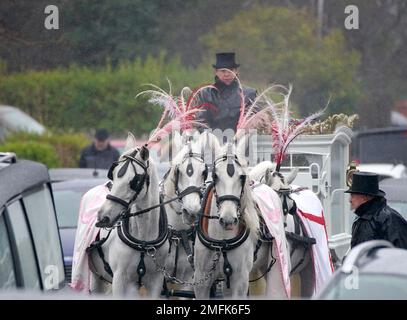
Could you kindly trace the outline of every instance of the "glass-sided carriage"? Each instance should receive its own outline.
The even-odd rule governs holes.
[[[299,168],[298,175],[292,184],[309,188],[318,196],[323,205],[330,249],[334,259],[341,260],[350,246],[351,232],[351,226],[353,219],[350,208],[348,195],[342,192],[347,189],[346,180],[346,172],[349,161],[349,148],[353,134],[350,128],[342,126],[330,134],[302,135],[296,138],[290,145],[285,159],[281,168],[282,173],[288,173],[295,168]],[[270,136],[262,135],[253,135],[250,139],[249,163],[251,167],[262,161],[268,160],[273,161],[272,140]]]

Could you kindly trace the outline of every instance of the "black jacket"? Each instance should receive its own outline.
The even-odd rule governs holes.
[[[81,153],[79,164],[79,168],[92,168],[105,169],[109,169],[112,163],[118,159],[120,155],[117,149],[114,148],[109,145],[105,150],[101,151],[97,150],[93,143],[83,149]]]
[[[359,206],[354,212],[358,216],[354,222],[352,228],[352,233],[351,248],[363,242],[371,240],[386,240],[392,243],[395,247],[407,249],[407,222],[398,212],[388,206],[385,198],[377,197]]]
[[[201,91],[199,95],[199,105],[201,106],[201,110],[196,118],[201,120],[209,126],[212,130],[219,129],[223,131],[227,129],[231,129],[235,131],[240,114],[241,98],[239,86],[236,80],[229,86],[220,81],[216,76],[215,79],[216,81],[214,85],[217,89],[213,88],[206,88]],[[255,89],[243,86],[242,88],[245,99],[245,105],[248,106],[255,100],[257,93]]]

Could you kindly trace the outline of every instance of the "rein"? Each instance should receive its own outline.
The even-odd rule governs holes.
[[[160,202],[159,204],[134,212],[130,212],[126,211],[121,215],[121,219],[125,219],[131,217],[141,215],[159,207],[162,207],[169,203],[176,201],[183,198],[184,197],[189,194],[196,192],[195,187],[191,186],[186,189],[177,196],[166,201]]]

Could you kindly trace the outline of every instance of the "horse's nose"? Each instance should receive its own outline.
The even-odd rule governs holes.
[[[96,224],[95,226],[101,228],[105,227],[110,225],[110,218],[107,216],[105,216],[101,219],[97,219],[99,220]]]
[[[225,218],[221,217],[223,218],[219,218],[219,222],[223,228],[228,229],[229,229],[234,226],[237,225],[238,221],[239,220],[235,217],[231,219],[232,218]]]

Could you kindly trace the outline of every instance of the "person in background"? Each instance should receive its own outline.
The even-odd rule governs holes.
[[[235,62],[235,52],[216,53],[216,63],[213,65],[215,77],[214,87],[209,87],[202,90],[199,94],[199,101],[200,111],[197,118],[207,124],[210,129],[214,130],[218,129],[224,131],[228,129],[235,131],[240,114],[241,104],[241,90],[237,79],[238,73],[237,69],[240,65]],[[254,89],[246,86],[242,86],[245,106],[249,106],[255,99],[258,92]]]
[[[365,172],[354,172],[352,178],[352,186],[344,193],[350,193],[350,201],[351,207],[357,216],[352,227],[352,231],[351,248],[363,242],[371,240],[386,240],[392,243],[395,247],[407,249],[407,221],[395,210],[388,206],[385,197],[385,193],[379,189],[379,179],[377,174]]]
[[[109,169],[113,162],[118,160],[120,155],[117,149],[111,146],[109,140],[109,132],[105,129],[98,129],[95,134],[93,143],[85,147],[81,152],[79,163],[79,168]]]

